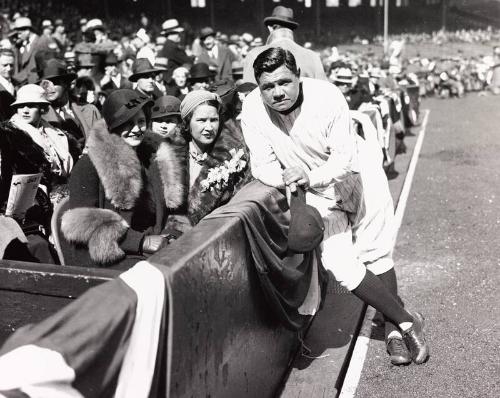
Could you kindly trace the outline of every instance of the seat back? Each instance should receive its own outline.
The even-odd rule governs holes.
[[[56,205],[51,219],[51,227],[53,240],[61,265],[66,265],[64,258],[62,247],[61,218],[65,211],[69,209],[69,197],[65,197]]]

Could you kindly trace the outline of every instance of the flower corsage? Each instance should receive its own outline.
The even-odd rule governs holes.
[[[220,165],[212,168],[208,172],[207,177],[201,181],[201,187],[203,192],[217,190],[223,190],[234,186],[246,167],[247,163],[243,149],[236,150],[235,147],[228,152],[231,154],[231,158]]]

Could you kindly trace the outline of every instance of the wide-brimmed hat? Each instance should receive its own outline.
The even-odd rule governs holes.
[[[214,71],[210,70],[210,68],[208,64],[201,62],[193,65],[189,71],[190,75],[189,80],[192,81],[201,80],[213,77],[215,75]]]
[[[335,70],[335,75],[332,80],[335,82],[341,83],[345,83],[349,84],[353,83],[354,79],[353,73],[352,73],[351,69],[343,67],[344,68],[339,68],[336,72]]]
[[[77,57],[77,66],[80,68],[91,68],[95,66],[95,62],[93,62],[92,58],[92,54],[88,53],[79,53]]]
[[[214,36],[215,38],[216,33],[214,29],[211,27],[205,27],[201,29],[200,32],[199,36],[201,40],[203,40],[207,37],[210,36]]]
[[[25,104],[49,104],[49,102],[46,98],[45,90],[41,87],[35,84],[27,84],[18,89],[16,101],[11,104],[11,106],[16,107]]]
[[[178,20],[176,19],[166,19],[162,24],[161,29],[162,27],[162,32],[163,34],[167,34],[172,32],[176,32],[179,33],[184,31],[184,28],[180,26]]]
[[[73,80],[77,77],[77,73],[69,73],[67,69],[67,64],[62,60],[52,58],[46,61],[41,73],[39,81],[44,80],[49,80],[57,78],[65,80],[69,82]]]
[[[267,27],[267,25],[271,25],[275,23],[289,28],[293,30],[297,28],[299,25],[295,20],[294,22],[293,9],[282,6],[278,6],[274,8],[271,16],[264,18],[264,23]]]
[[[152,110],[151,118],[156,119],[172,115],[179,116],[181,115],[180,110],[181,101],[176,97],[167,95],[158,98],[154,103]]]
[[[127,89],[119,89],[112,92],[107,98],[102,107],[102,115],[105,120],[108,127],[111,130],[125,123],[137,114],[144,106],[153,104],[153,102],[150,98],[143,96],[135,90]]]
[[[132,74],[129,78],[129,81],[135,82],[142,77],[140,76],[148,75],[154,73],[160,73],[166,71],[163,69],[155,68],[147,58],[139,58],[134,61],[132,68]]]
[[[16,30],[26,29],[27,28],[33,30],[31,19],[27,17],[18,17],[14,22],[14,24],[13,29]]]

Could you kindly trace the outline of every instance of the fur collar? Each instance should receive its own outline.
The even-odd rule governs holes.
[[[120,137],[109,133],[104,122],[99,120],[94,126],[87,142],[87,152],[99,175],[106,197],[116,207],[120,209],[132,209],[140,194],[143,182],[141,171],[141,166],[148,168],[154,163],[157,168],[162,184],[164,198],[167,208],[175,209],[183,205],[187,192],[187,185],[184,181],[186,157],[184,148],[156,138],[153,133],[147,133],[143,143],[137,148],[137,152],[123,141]]]
[[[87,148],[88,154],[99,176],[101,182],[103,186],[106,198],[116,207],[120,209],[132,209],[141,192],[142,186],[141,165],[136,153],[133,148],[126,144],[121,137],[109,133],[105,122],[101,120],[97,122],[92,130],[87,143]]]
[[[183,142],[178,144],[166,140],[154,133],[148,132],[142,144],[138,149],[138,155],[147,165],[152,159],[158,168],[160,177],[163,187],[163,193],[167,208],[174,209],[181,207],[185,203],[188,190],[187,175],[186,171],[187,167],[187,157],[186,146]]]

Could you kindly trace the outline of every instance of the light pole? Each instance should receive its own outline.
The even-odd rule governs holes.
[[[384,39],[383,43],[384,47],[384,54],[387,55],[388,51],[389,44],[388,41],[388,32],[389,26],[388,28],[389,20],[389,0],[384,0]]]

